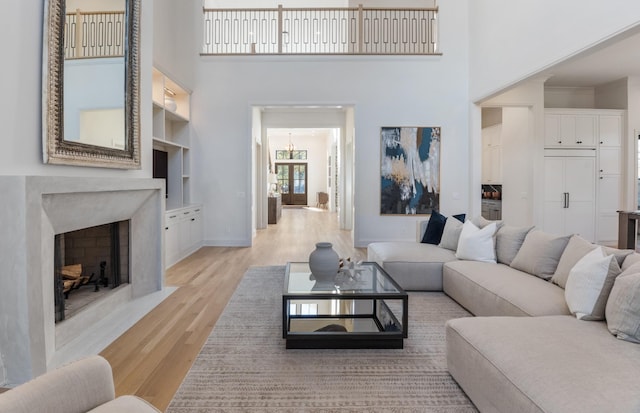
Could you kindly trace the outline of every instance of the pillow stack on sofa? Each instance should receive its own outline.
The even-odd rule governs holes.
[[[528,227],[516,227],[479,218],[463,223],[458,218],[442,220],[442,236],[434,244],[404,242],[371,243],[368,248],[369,260],[378,261],[405,289],[436,289],[440,277],[442,291],[476,316],[451,320],[446,325],[448,370],[480,411],[559,412],[640,412],[640,396],[637,379],[640,368],[640,303],[640,254],[592,244],[577,235],[558,236]],[[420,232],[418,241],[425,239]]]
[[[640,258],[630,250],[620,250],[593,244],[578,235],[573,235],[570,240],[550,281],[564,289],[565,295],[570,311],[579,319],[587,321],[600,321],[606,319],[609,330],[619,338],[640,343]]]
[[[480,411],[577,412],[637,412],[640,406],[637,378],[640,367],[640,345],[632,343],[640,343],[640,254],[594,245],[577,235],[560,237],[534,230],[529,232],[510,266],[498,264],[483,268],[484,263],[456,262],[448,263],[444,269],[444,291],[476,315],[490,315],[495,316],[451,320],[446,324],[448,370]],[[558,308],[561,304],[567,305],[565,313]],[[514,315],[529,315],[534,317],[511,317]],[[475,289],[471,295],[464,289]]]

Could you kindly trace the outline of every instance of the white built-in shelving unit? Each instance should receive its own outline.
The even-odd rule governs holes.
[[[167,153],[167,189],[165,224],[165,267],[167,268],[194,252],[203,244],[203,224],[202,205],[192,204],[190,186],[191,155],[190,150],[191,131],[190,118],[190,91],[173,80],[155,67],[152,75],[153,129],[153,148]]]
[[[153,148],[168,152],[168,185],[166,209],[169,210],[183,207],[190,204],[190,132],[191,128],[190,121],[190,91],[168,77],[159,70],[154,68],[152,93],[153,107]],[[175,101],[175,110],[166,99],[170,97]]]

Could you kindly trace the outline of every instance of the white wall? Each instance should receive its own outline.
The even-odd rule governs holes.
[[[594,107],[600,109],[627,109],[628,101],[627,78],[619,80],[595,87],[594,90]]]
[[[504,88],[522,80],[599,42],[634,26],[640,24],[640,2],[625,0],[611,0],[606,2],[606,7],[600,0],[547,0],[525,1],[501,0],[474,0],[468,2],[470,9],[470,54],[471,81],[470,94],[473,101],[481,100],[498,92]]]
[[[155,0],[153,22],[153,64],[173,80],[189,89],[193,89],[195,70],[201,43],[202,9],[202,3],[198,0]]]
[[[531,155],[535,144],[532,140],[531,132],[532,128],[531,122],[532,118],[529,107],[504,107],[503,112],[502,135],[501,143],[502,147],[503,177],[502,192],[502,219],[510,225],[521,226],[533,225],[533,161]]]
[[[541,193],[542,185],[541,176],[543,155],[544,111],[544,92],[543,79],[529,81],[489,100],[483,102],[483,106],[492,107],[502,107],[502,116],[503,132],[502,136],[503,184],[503,219],[511,225],[532,225],[541,221],[540,209],[536,204],[542,201],[535,196]],[[477,159],[482,155],[474,153],[473,157]],[[478,190],[478,195],[476,203],[480,203]]]
[[[545,108],[596,108],[595,88],[591,87],[545,87],[544,93],[544,104]]]
[[[625,207],[629,210],[634,210],[638,209],[638,205],[637,201],[638,197],[637,190],[638,185],[637,166],[638,137],[640,134],[640,76],[634,76],[627,79],[627,97],[628,95],[627,122],[628,127],[627,134],[627,152],[626,163],[627,179],[624,184],[626,200]]]
[[[198,195],[209,213],[205,230],[205,242],[212,244],[249,245],[251,236],[251,217],[247,202],[251,188],[247,185],[251,159],[251,105],[353,105],[355,116],[355,245],[364,245],[375,240],[414,240],[416,221],[426,217],[380,216],[380,127],[385,126],[441,126],[442,130],[441,210],[444,214],[468,210],[468,145],[469,124],[468,107],[463,103],[468,101],[468,62],[467,58],[468,20],[466,3],[441,4],[441,33],[443,57],[391,57],[340,56],[334,57],[293,56],[201,57],[192,102],[192,121],[198,141],[195,153],[207,161],[206,165],[195,163],[193,173]]]
[[[42,40],[43,2],[39,0],[14,1],[3,4],[5,16],[11,16],[0,27],[0,38],[2,39],[3,61],[12,63],[0,65],[0,86],[3,91],[3,109],[0,113],[0,122],[3,126],[0,135],[0,139],[3,143],[3,149],[0,153],[0,175],[48,175],[98,177],[111,176],[136,178],[152,176],[151,151],[143,151],[141,156],[142,170],[116,170],[104,168],[75,167],[43,164],[42,157],[42,93]],[[141,24],[141,60],[140,64],[141,76],[141,148],[151,148],[151,59],[153,0],[142,0],[141,17],[145,24]]]

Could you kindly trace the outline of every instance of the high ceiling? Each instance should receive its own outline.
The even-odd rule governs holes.
[[[579,54],[555,66],[544,71],[542,75],[551,76],[544,85],[549,86],[592,87],[630,76],[640,76],[640,29],[636,28]]]

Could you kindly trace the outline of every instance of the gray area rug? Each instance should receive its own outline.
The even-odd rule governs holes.
[[[444,324],[447,319],[469,316],[467,312],[442,293],[409,293],[409,335],[402,350],[286,350],[282,334],[282,293],[284,278],[284,266],[271,267],[252,267],[247,271],[167,410],[168,413],[204,412],[476,412],[475,408],[448,373],[446,365]]]

